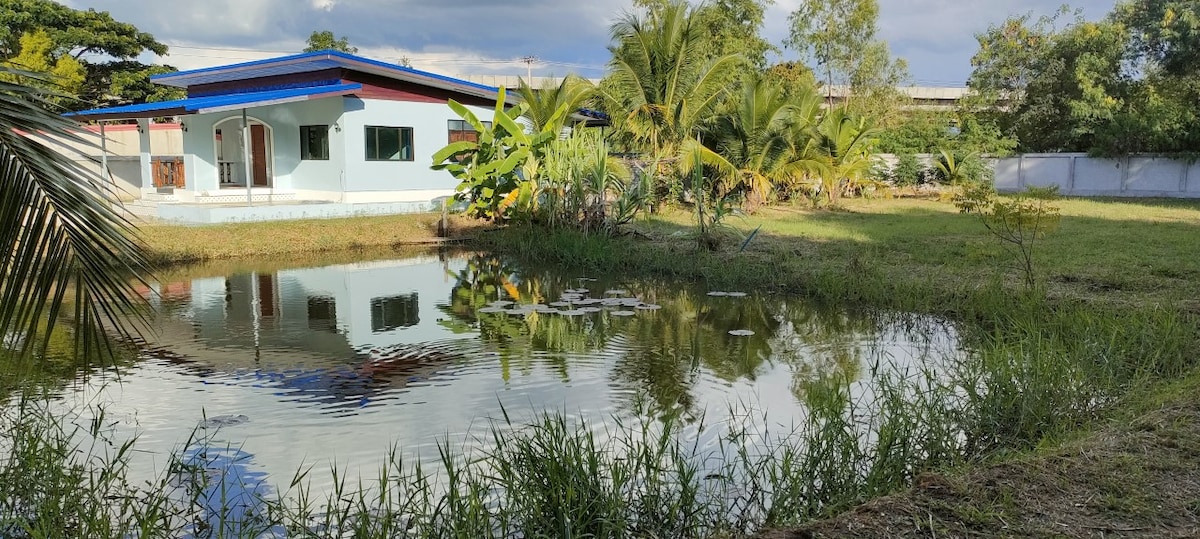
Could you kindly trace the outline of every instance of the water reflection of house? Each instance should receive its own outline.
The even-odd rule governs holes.
[[[364,369],[377,359],[412,355],[427,343],[455,337],[437,323],[437,302],[444,299],[446,267],[435,255],[394,261],[368,262],[344,265],[193,279],[186,283],[160,284],[160,290],[190,294],[190,300],[166,307],[169,314],[161,316],[159,346],[171,354],[219,371],[305,369]],[[164,293],[162,300],[166,304],[170,297]]]

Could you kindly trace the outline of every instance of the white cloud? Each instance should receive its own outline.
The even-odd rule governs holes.
[[[394,62],[407,56],[416,67],[449,74],[480,73],[522,74],[526,66],[516,60],[530,54],[551,63],[540,64],[534,74],[559,74],[573,68],[588,76],[598,76],[607,58],[608,26],[632,0],[458,0],[454,2],[431,2],[427,0],[311,0],[299,3],[294,0],[218,0],[183,2],[152,0],[67,0],[72,7],[105,9],[119,20],[130,22],[174,47],[167,62],[184,69],[301,51],[306,37],[314,30],[329,30],[346,37],[366,55]],[[961,84],[970,72],[969,60],[976,47],[973,35],[1011,15],[1033,10],[1038,13],[1052,12],[1059,3],[1045,0],[881,0],[880,36],[890,42],[894,54],[907,59],[917,84]],[[802,0],[778,0],[768,8],[763,32],[770,41],[781,46],[788,33],[788,15]],[[1074,0],[1094,19],[1111,9],[1113,0]],[[796,58],[796,52],[784,50],[783,58]]]

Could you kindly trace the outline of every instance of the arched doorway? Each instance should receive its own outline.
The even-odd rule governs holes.
[[[273,187],[273,135],[271,127],[264,122],[255,118],[246,118],[249,127],[250,147],[249,157],[250,165],[250,182],[246,181],[245,151],[241,115],[222,119],[213,126],[213,138],[218,170],[219,186],[223,188],[245,188],[248,184],[253,187]]]

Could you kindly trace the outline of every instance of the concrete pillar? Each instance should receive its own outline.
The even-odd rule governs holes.
[[[1192,163],[1188,160],[1180,159],[1175,160],[1182,168],[1180,175],[1179,186],[1179,191],[1181,194],[1187,192],[1188,188],[1189,174]]]
[[[1063,194],[1069,194],[1074,193],[1076,181],[1076,166],[1077,156],[1071,156],[1070,158],[1068,182],[1068,185]]]
[[[99,129],[101,156],[101,166],[100,173],[102,178],[106,181],[111,182],[111,175],[108,166],[108,162],[107,139],[105,129],[105,123],[101,120],[99,123],[98,121]]]
[[[241,121],[243,160],[245,174],[246,200],[247,206],[252,206],[252,179],[253,173],[252,164],[251,135],[246,108],[241,110]]]
[[[139,149],[141,189],[142,193],[155,193],[156,189],[153,184],[153,175],[151,158],[150,125],[150,119],[137,119],[137,130],[139,134]]]
[[[1024,168],[1025,157],[1023,153],[1018,156],[1017,179],[1017,191],[1024,191],[1025,187]]]

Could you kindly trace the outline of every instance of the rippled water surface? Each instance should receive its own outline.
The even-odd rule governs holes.
[[[795,299],[603,275],[575,275],[513,265],[496,256],[434,253],[402,259],[365,261],[332,266],[224,273],[204,266],[156,285],[152,299],[163,310],[138,362],[118,373],[103,373],[65,393],[63,403],[75,408],[100,402],[118,435],[139,434],[135,468],[160,472],[172,452],[179,453],[198,428],[216,443],[236,447],[240,464],[253,473],[285,483],[297,469],[310,464],[323,471],[330,462],[347,472],[373,476],[391,446],[412,457],[435,460],[437,443],[449,440],[454,448],[472,445],[505,410],[517,423],[549,409],[584,418],[599,431],[615,417],[657,418],[675,412],[693,423],[721,424],[733,408],[750,406],[767,414],[767,427],[784,429],[804,413],[799,396],[805,384],[826,375],[843,374],[863,380],[855,391],[870,392],[866,374],[881,367],[918,368],[958,352],[953,326],[925,318],[892,314],[859,316],[813,307]],[[312,475],[319,488],[325,475]]]

